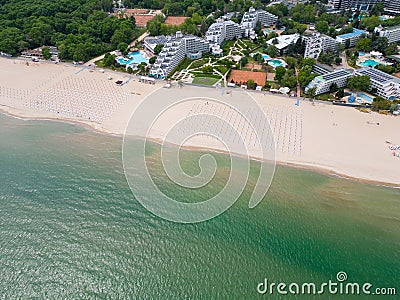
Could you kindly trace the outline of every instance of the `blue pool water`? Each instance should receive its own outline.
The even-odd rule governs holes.
[[[273,60],[269,60],[268,63],[269,64],[275,68],[281,66],[285,66],[285,63],[278,59],[271,59]]]
[[[264,34],[268,34],[272,32],[278,32],[278,30],[266,29],[264,29],[263,32]]]
[[[117,60],[119,64],[124,65],[128,65],[132,63],[137,64],[137,65],[143,62],[148,63],[149,61],[149,60],[145,55],[138,51],[136,51],[128,54],[128,59],[120,58]]]
[[[363,52],[358,52],[358,55],[361,56],[365,56],[365,53]]]
[[[360,63],[361,66],[368,67],[374,67],[380,64],[380,63],[374,60],[370,59],[366,60],[365,61]]]
[[[270,56],[266,54],[262,54],[262,58],[265,60],[267,60],[271,58]]]
[[[373,98],[363,93],[357,93],[357,96],[368,102],[373,102]]]

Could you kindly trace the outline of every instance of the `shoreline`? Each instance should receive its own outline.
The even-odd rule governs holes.
[[[276,160],[275,163],[278,166],[282,166],[314,172],[325,175],[344,179],[354,181],[359,183],[390,188],[400,188],[400,185],[394,183],[365,178],[356,177],[338,171],[331,167],[316,163],[309,163],[294,161],[288,161]],[[4,105],[0,105],[0,114],[26,121],[44,121],[57,122],[74,125],[75,126],[80,126],[85,129],[101,135],[124,138],[124,134],[110,132],[94,122],[87,122],[74,119],[36,116],[28,116],[15,112],[17,109]],[[219,149],[203,146],[182,146],[182,149],[189,151],[208,151],[219,154],[225,155],[229,155],[230,153],[221,149]],[[160,145],[162,144],[162,140],[158,138],[152,138],[150,137],[146,140]],[[240,158],[246,158],[245,155],[237,153],[231,153],[231,154]],[[260,158],[255,156],[247,156],[254,161],[260,161]],[[138,139],[144,139],[144,137],[137,136]],[[172,146],[180,146],[173,144],[168,143]]]
[[[37,63],[28,66],[21,61],[0,59],[0,110],[7,115],[28,120],[56,121],[79,125],[88,130],[117,137],[123,137],[130,119],[138,107],[145,101],[152,103],[143,113],[157,113],[165,103],[172,103],[177,100],[194,99],[189,101],[182,101],[155,119],[152,129],[147,135],[149,140],[156,141],[163,140],[173,124],[195,114],[205,115],[207,120],[214,116],[235,127],[247,146],[247,152],[236,148],[237,142],[224,127],[215,128],[222,139],[231,140],[235,145],[230,151],[243,152],[244,156],[256,160],[262,159],[262,154],[256,144],[257,139],[245,120],[229,109],[230,105],[239,105],[242,110],[252,110],[252,105],[246,106],[246,101],[254,101],[264,114],[260,119],[253,115],[260,129],[270,130],[274,139],[268,146],[271,151],[275,147],[275,160],[280,165],[293,166],[373,184],[400,187],[400,177],[396,176],[400,167],[400,160],[393,156],[386,141],[392,141],[394,145],[399,144],[399,118],[372,113],[366,114],[351,108],[303,100],[297,103],[296,99],[264,93],[251,93],[233,89],[228,93],[221,93],[220,89],[199,87],[190,85],[179,88],[175,86],[163,90],[164,82],[158,81],[154,84],[141,83],[138,77],[107,71],[103,72],[69,66]],[[214,139],[203,136],[199,136],[185,144],[185,148],[223,153],[226,149]],[[144,123],[139,123],[135,128],[139,130],[136,135],[143,136],[140,130]],[[122,86],[114,84],[116,80],[122,80],[127,83]],[[210,105],[203,99],[216,99]],[[228,104],[222,107],[217,101]],[[201,122],[193,125],[201,128]]]

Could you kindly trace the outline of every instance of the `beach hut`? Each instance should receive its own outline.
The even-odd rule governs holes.
[[[290,88],[286,87],[280,87],[278,91],[283,94],[288,94],[290,92]]]
[[[145,76],[140,76],[140,77],[139,81],[141,82],[155,84],[155,79],[151,77]]]

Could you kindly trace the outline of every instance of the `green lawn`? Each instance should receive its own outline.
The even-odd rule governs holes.
[[[214,84],[220,79],[208,77],[202,77],[198,76],[200,77],[195,77],[193,81],[193,84],[212,85]]]
[[[207,59],[201,58],[203,59],[199,59],[192,62],[191,68],[197,68],[202,66],[209,60]]]

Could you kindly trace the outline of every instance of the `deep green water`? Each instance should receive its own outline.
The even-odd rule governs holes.
[[[30,298],[45,299],[107,298],[134,299],[251,299],[260,297],[256,290],[257,284],[265,278],[277,282],[324,282],[335,278],[338,271],[345,271],[352,282],[370,282],[377,287],[395,287],[400,294],[400,190],[373,186],[293,168],[278,167],[273,183],[265,200],[254,209],[247,209],[249,191],[255,176],[250,179],[249,187],[239,201],[227,212],[212,220],[200,224],[183,225],[165,221],[147,212],[134,198],[125,179],[121,161],[121,139],[94,133],[77,126],[54,122],[17,120],[0,114],[0,299]],[[212,195],[224,183],[227,164],[226,156],[217,155],[220,177],[207,189],[194,192],[196,199]],[[166,192],[184,201],[191,195],[171,185],[156,172],[156,180]],[[196,173],[198,152],[185,152],[183,158],[187,172]],[[325,294],[317,299],[365,299],[365,296],[347,298]],[[152,146],[154,151],[149,151],[150,160],[157,161],[156,146]],[[295,299],[291,297],[265,295],[268,299]],[[257,174],[257,166],[253,166],[253,175]],[[301,299],[312,299],[310,295]],[[395,299],[387,296],[381,299]]]

